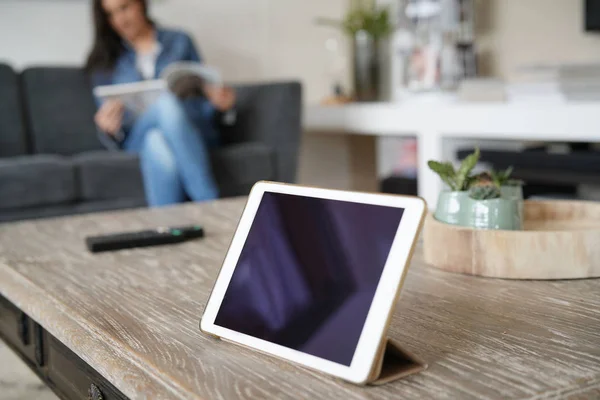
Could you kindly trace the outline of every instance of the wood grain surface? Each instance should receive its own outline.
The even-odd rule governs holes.
[[[579,201],[525,201],[524,231],[492,230],[481,230],[441,223],[430,214],[426,219],[424,230],[424,256],[427,263],[447,271],[491,277],[511,279],[577,279],[593,277],[600,277],[600,203]]]
[[[388,334],[431,366],[424,372],[381,387],[358,387],[201,334],[197,326],[245,202],[242,198],[201,205],[190,204],[173,208],[106,213],[34,222],[0,225],[0,293],[12,301],[132,399],[450,399],[547,399],[551,398],[600,399],[600,280],[540,282],[495,280],[449,273],[424,265],[420,249],[415,257]],[[207,238],[179,245],[92,255],[85,250],[83,238],[87,235],[193,223],[204,224]]]

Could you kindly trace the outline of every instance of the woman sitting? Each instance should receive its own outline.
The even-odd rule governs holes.
[[[204,86],[203,90],[204,96],[194,96],[183,100],[170,93],[163,95],[140,116],[134,118],[119,100],[98,101],[99,105],[95,120],[104,142],[128,152],[139,154],[147,201],[150,206],[162,206],[182,202],[189,198],[194,201],[206,201],[218,198],[218,190],[210,167],[209,148],[218,144],[219,138],[215,122],[218,115],[232,109],[235,103],[235,92],[230,88]],[[146,0],[94,0],[93,7],[95,26],[95,43],[89,55],[86,67],[91,75],[94,86],[127,83],[158,78],[163,70],[171,63],[179,61],[202,62],[190,36],[182,32],[160,28],[149,18]]]

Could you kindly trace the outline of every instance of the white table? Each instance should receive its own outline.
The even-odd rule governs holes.
[[[600,103],[548,103],[538,102],[492,103],[441,103],[408,102],[404,103],[387,103],[353,104],[341,106],[312,106],[305,109],[304,130],[326,134],[343,132],[356,135],[395,136],[413,136],[417,138],[419,162],[418,175],[418,194],[426,200],[430,208],[435,207],[437,196],[442,187],[441,181],[427,166],[427,161],[443,159],[445,140],[461,138],[495,140],[595,142],[600,141]]]

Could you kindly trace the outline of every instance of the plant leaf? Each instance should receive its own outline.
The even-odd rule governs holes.
[[[393,25],[391,20],[389,11],[387,7],[377,7],[373,1],[368,4],[364,3],[359,3],[352,7],[343,20],[341,26],[344,32],[353,37],[358,31],[364,31],[371,35],[376,40],[388,36],[393,30]]]
[[[501,192],[500,188],[493,184],[489,185],[475,186],[469,189],[469,197],[476,200],[484,200],[495,199],[501,197]]]
[[[492,178],[493,183],[497,186],[502,186],[502,182],[503,180],[501,175],[503,174],[499,172],[492,169],[492,170],[489,171],[489,173]]]
[[[458,188],[457,190],[467,190],[468,179],[472,170],[476,165],[480,157],[480,152],[479,148],[476,148],[475,152],[466,157],[462,162],[460,167],[456,175],[455,181]]]
[[[471,176],[467,177],[464,190],[469,190],[474,184],[478,182],[478,177],[476,174],[475,176]]]
[[[429,168],[440,176],[440,177],[453,191],[460,190],[456,183],[456,172],[452,164],[448,162],[442,163],[435,161],[429,161],[428,164]]]
[[[495,184],[500,187],[506,185],[509,180],[513,170],[512,166],[505,169],[507,170],[501,171],[493,171],[495,170],[490,171],[490,173],[492,177]]]

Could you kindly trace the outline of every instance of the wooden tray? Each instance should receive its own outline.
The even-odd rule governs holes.
[[[549,280],[554,279],[575,279],[600,277],[600,203],[571,201],[526,201],[524,208],[524,231],[480,230],[440,223],[430,214],[426,220],[424,230],[424,250],[425,260],[428,264],[447,271],[495,278]]]

